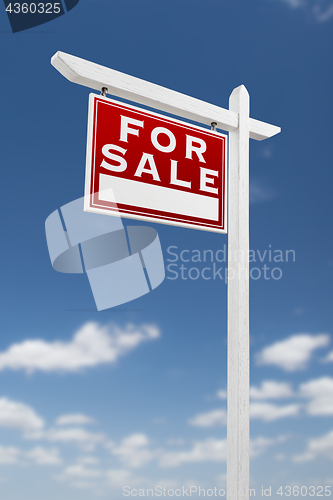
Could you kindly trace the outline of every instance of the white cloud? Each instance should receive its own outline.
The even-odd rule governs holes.
[[[94,419],[83,414],[68,414],[58,417],[58,418],[55,423],[59,426],[70,425],[82,425],[94,423],[95,421]]]
[[[183,446],[185,444],[185,440],[182,438],[171,438],[167,440],[167,445],[170,446]]]
[[[333,460],[333,430],[327,434],[321,437],[317,438],[313,438],[308,441],[307,447],[306,451],[302,454],[293,456],[293,462],[301,462],[312,461],[320,457],[325,457]]]
[[[168,452],[164,451],[160,455],[160,466],[165,467],[176,467],[185,463],[204,462],[214,461],[219,462],[226,461],[227,457],[227,443],[226,439],[219,440],[214,438],[210,438],[203,441],[199,441],[195,442],[190,450],[184,451],[178,451]],[[252,457],[255,457],[265,452],[268,447],[273,445],[282,440],[282,436],[276,439],[270,439],[263,437],[259,437],[250,441],[250,452]]]
[[[324,22],[332,18],[333,16],[333,4],[326,8],[324,8],[320,7],[317,3],[317,5],[315,5],[313,11],[317,20],[320,22]]]
[[[162,425],[166,423],[167,422],[166,418],[162,417],[157,417],[152,419],[152,423],[155,425]]]
[[[106,475],[109,485],[113,488],[121,489],[125,486],[130,484],[131,488],[141,486],[147,482],[147,480],[143,478],[134,476],[131,471],[123,469],[115,469],[107,471]]]
[[[121,463],[129,467],[140,467],[144,466],[152,460],[155,459],[161,467],[174,467],[185,463],[207,461],[221,461],[226,460],[226,440],[207,439],[207,441],[195,442],[190,450],[183,451],[181,450],[172,451],[161,448],[151,448],[149,438],[144,434],[133,434],[123,439],[118,446],[113,442],[108,442],[107,447],[113,455],[117,456]],[[115,471],[114,481],[121,476],[121,481],[129,480],[132,476],[130,472],[121,469],[120,471]],[[183,443],[178,442],[177,447]]]
[[[293,392],[291,388],[290,384],[271,380],[261,382],[261,387],[257,387],[253,386],[250,389],[250,397],[254,399],[273,399],[288,398],[293,396]]]
[[[261,156],[265,158],[271,158],[273,156],[273,152],[271,144],[269,145],[265,145],[261,150]]]
[[[55,449],[47,449],[40,447],[36,447],[28,451],[23,450],[15,447],[4,447],[0,446],[0,464],[16,464],[20,462],[25,464],[48,465],[60,465],[62,461],[59,454],[59,450]]]
[[[333,378],[327,377],[323,377],[318,379],[314,379],[300,385],[300,395],[304,397],[309,397],[309,398],[325,396],[328,394],[333,394]]]
[[[144,489],[153,489],[158,486],[168,489],[175,489],[181,487],[178,481],[173,479],[165,479],[167,478],[153,480],[150,478],[133,475],[132,471],[124,469],[114,469],[107,471],[106,475],[108,482],[109,486],[113,489],[120,489],[122,490],[124,486],[128,486],[129,488]],[[139,491],[137,496],[145,496],[144,491],[141,493]],[[195,480],[190,482],[191,485],[195,484]],[[151,491],[148,494],[149,498],[151,495]],[[186,485],[187,481],[183,486],[187,487]]]
[[[300,385],[299,392],[301,397],[309,398],[310,402],[307,404],[306,409],[307,413],[314,416],[319,415],[323,416],[328,415],[333,415],[333,378],[327,377],[322,377],[322,378],[311,380],[308,382]]]
[[[82,462],[68,466],[63,470],[62,474],[57,476],[55,479],[62,481],[69,481],[72,487],[83,489],[93,489],[95,495],[103,491],[99,488],[104,485],[104,480],[106,477],[106,472],[100,469],[91,467],[86,467],[86,465],[96,465],[98,462],[98,460],[88,460],[94,457],[80,457],[79,461]]]
[[[333,362],[333,351],[331,351],[327,356],[325,360],[323,361],[328,362]]]
[[[251,457],[256,457],[264,453],[268,447],[274,445],[276,442],[276,440],[258,436],[260,437],[250,440],[250,453]]]
[[[91,456],[82,456],[78,458],[78,462],[85,465],[95,465],[99,464],[100,460],[95,457]]]
[[[219,399],[227,399],[227,391],[225,390],[220,390],[218,391],[217,392],[216,397]]]
[[[314,350],[328,345],[330,341],[329,335],[325,334],[318,335],[302,334],[294,335],[282,341],[277,342],[263,349],[257,357],[258,364],[265,365],[275,365],[287,371],[293,371],[305,369],[309,361]]]
[[[310,415],[317,416],[325,416],[333,415],[333,378],[326,376],[306,382],[300,385],[297,394],[293,392],[291,385],[287,383],[270,380],[263,381],[259,387],[252,386],[250,389],[250,396],[253,400],[250,405],[251,417],[261,419],[265,421],[270,421],[285,417],[293,416],[297,416],[302,408]],[[222,424],[223,410],[216,410],[211,412],[200,414],[194,417],[190,422],[193,425],[208,427],[215,425]],[[306,399],[310,400],[305,404],[292,404],[281,406],[269,403],[265,400],[274,399],[283,399],[292,397]]]
[[[227,455],[227,447],[226,440],[219,440],[212,438],[203,441],[195,442],[190,450],[184,451],[163,452],[160,456],[160,465],[163,467],[176,467],[185,463],[213,461],[226,461]]]
[[[260,419],[264,421],[271,421],[286,417],[297,416],[301,405],[295,404],[280,406],[265,402],[251,402],[250,407],[250,414],[251,418]],[[223,409],[218,409],[205,413],[198,414],[187,422],[191,425],[201,427],[211,427],[221,425],[227,425],[227,412]]]
[[[184,441],[168,442],[169,445],[176,445],[178,449],[152,448],[148,437],[144,434],[133,434],[123,439],[118,446],[113,442],[108,443],[107,447],[113,455],[117,456],[121,463],[129,467],[142,467],[154,459],[160,467],[165,468],[177,467],[186,463],[215,462],[222,462],[227,460],[227,443],[226,439],[209,438],[202,441],[196,441],[187,449],[179,449],[179,447],[184,445]],[[275,439],[271,439],[260,437],[250,440],[251,456],[257,456],[265,452],[267,447],[283,441],[285,437],[281,436]],[[107,472],[110,484],[119,485],[132,484],[133,475],[126,468]]]
[[[97,491],[97,483],[91,482],[97,479],[99,486],[108,486],[113,488],[111,489],[123,489],[123,487],[129,484],[134,488],[148,484],[148,479],[132,475],[132,471],[124,469],[118,469],[104,470],[88,468],[76,464],[68,467],[64,471],[62,475],[57,478],[60,480],[70,480],[73,487],[85,489],[95,489],[95,494]]]
[[[97,493],[96,486],[96,484],[95,483],[91,483],[87,481],[74,481],[73,483],[72,481],[72,486],[78,489],[93,489],[95,494]]]
[[[217,409],[209,412],[198,414],[188,421],[190,425],[202,427],[211,427],[217,425],[227,425],[227,412],[223,409]]]
[[[79,464],[67,467],[64,471],[64,475],[68,477],[90,478],[95,478],[100,477],[104,474],[101,470],[93,469],[89,469],[80,464]]]
[[[40,440],[46,440],[52,442],[61,442],[65,444],[69,444],[73,443],[77,445],[81,448],[87,451],[93,450],[97,444],[101,443],[105,443],[106,437],[102,434],[95,433],[91,433],[82,428],[76,427],[78,428],[52,429],[43,431],[39,431],[27,433],[25,436],[27,439]]]
[[[28,374],[38,370],[46,372],[58,371],[63,372],[75,372],[82,369],[108,363],[115,363],[119,358],[132,350],[143,342],[156,339],[160,337],[159,329],[155,326],[146,324],[140,326],[128,325],[123,329],[114,325],[108,326],[102,326],[97,323],[90,322],[85,324],[76,332],[71,341],[67,342],[61,341],[47,342],[40,339],[27,340],[9,347],[7,351],[0,353],[0,370],[8,369],[15,370],[25,370]]]
[[[33,431],[41,429],[44,425],[44,421],[40,416],[36,414],[34,410],[28,406],[22,403],[18,402],[5,398],[0,398],[0,426],[2,427],[19,429],[23,431]]]
[[[294,9],[298,8],[310,12],[314,16],[317,21],[322,22],[328,21],[329,19],[333,17],[333,5],[331,0],[281,0],[285,3],[290,7]]]
[[[286,442],[289,438],[290,437],[285,435],[281,435],[277,437],[272,439],[273,438],[268,438],[260,436],[254,439],[250,439],[250,453],[251,457],[256,457],[262,454],[266,451],[268,447],[276,445],[276,444]]]
[[[59,450],[55,448],[50,449],[46,449],[41,447],[36,447],[24,455],[35,463],[39,465],[61,465],[62,461],[59,455]]]
[[[304,2],[304,0],[282,0],[286,3],[291,7],[294,8],[300,7],[305,5]]]
[[[250,203],[252,204],[256,204],[264,202],[269,201],[275,198],[276,196],[275,192],[270,188],[265,185],[262,181],[255,181],[251,180],[250,182],[249,191]]]
[[[4,447],[0,446],[0,464],[13,464],[17,463],[21,454],[20,450],[14,447]]]
[[[156,455],[156,451],[148,450],[149,441],[146,435],[138,433],[129,436],[123,439],[119,445],[115,445],[114,443],[109,443],[108,446],[109,449],[112,454],[117,456],[121,462],[130,467],[140,467],[145,465],[153,459]]]
[[[250,412],[251,418],[260,419],[264,421],[271,421],[286,417],[294,416],[298,415],[300,409],[300,405],[296,404],[281,406],[269,403],[259,403],[251,403],[250,408]]]

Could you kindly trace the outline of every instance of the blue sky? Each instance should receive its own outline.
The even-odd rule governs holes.
[[[212,280],[173,279],[180,266],[224,269],[226,263],[216,260],[216,252],[227,244],[227,235],[149,224],[158,231],[167,267],[165,281],[153,292],[114,309],[97,312],[86,276],[59,274],[52,269],[45,240],[44,221],[54,210],[83,195],[88,97],[90,90],[68,82],[50,64],[51,55],[60,50],[227,108],[231,90],[243,83],[251,95],[251,117],[281,126],[282,134],[263,142],[250,141],[251,204],[250,209],[250,245],[256,257],[251,268],[281,268],[281,279],[251,279],[250,288],[251,382],[252,408],[251,431],[251,484],[260,497],[262,487],[272,486],[272,499],[280,486],[333,486],[333,449],[332,208],[332,83],[333,2],[326,0],[208,0],[126,1],[82,0],[70,13],[42,26],[13,35],[4,8],[0,14],[1,57],[2,263],[0,361],[0,495],[5,500],[123,498],[122,486],[145,489],[159,485],[174,489],[190,485],[204,488],[225,487],[226,405],[226,284],[217,276]],[[214,262],[181,262],[181,250],[213,251]],[[281,250],[284,262],[269,262],[269,251]]]

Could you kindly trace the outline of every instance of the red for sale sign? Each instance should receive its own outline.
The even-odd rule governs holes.
[[[226,157],[227,137],[222,134],[103,97],[90,94],[89,105],[85,197],[85,211],[114,215],[222,233],[226,233]]]

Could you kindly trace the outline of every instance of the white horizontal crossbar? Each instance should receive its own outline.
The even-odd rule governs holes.
[[[104,87],[108,87],[108,93],[113,95],[204,124],[209,125],[213,122],[217,122],[217,127],[223,130],[231,131],[238,128],[238,114],[234,112],[146,81],[85,60],[59,51],[51,58],[51,64],[64,76],[70,81],[99,91]],[[280,132],[281,128],[250,118],[250,138],[261,140],[271,137]]]

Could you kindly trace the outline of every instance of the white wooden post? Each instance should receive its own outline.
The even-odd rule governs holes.
[[[229,100],[229,109],[238,113],[239,117],[239,127],[230,133],[229,138],[229,212],[228,235],[228,375],[227,423],[227,500],[247,500],[249,493],[249,122],[249,95],[244,85],[233,90]]]
[[[230,132],[229,151],[230,156],[229,169],[229,190],[228,263],[229,274],[228,289],[228,416],[227,439],[228,444],[227,477],[228,500],[247,500],[249,495],[249,138],[261,141],[278,134],[281,128],[249,117],[249,94],[243,85],[235,89],[230,97],[228,110],[140,79],[62,52],[57,52],[52,58],[51,63],[62,75],[72,82],[117,96],[208,125],[215,121],[217,127]]]

